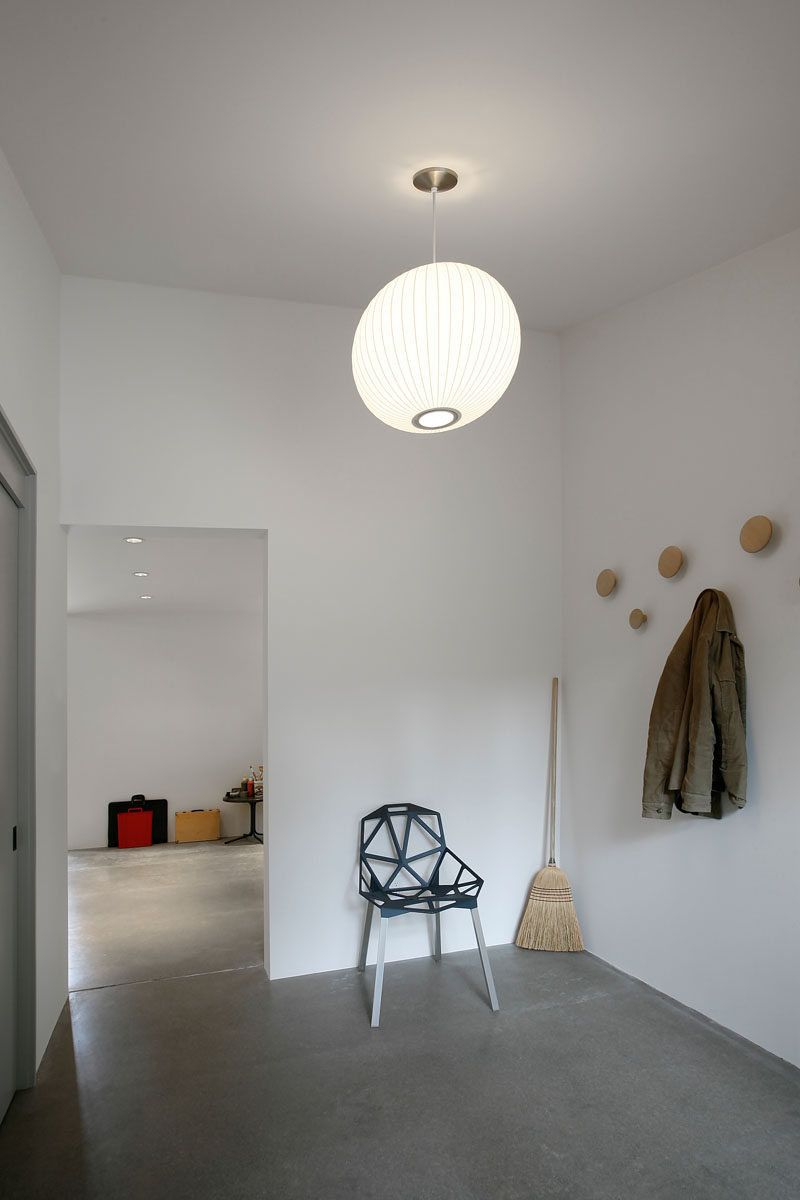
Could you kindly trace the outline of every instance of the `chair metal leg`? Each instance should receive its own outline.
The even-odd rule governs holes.
[[[440,913],[437,909],[435,913],[435,933],[434,956],[434,960],[439,963],[441,959],[441,926]]]
[[[375,979],[371,1023],[371,1027],[375,1028],[379,1027],[379,1022],[382,994],[386,938],[388,919],[382,916],[379,925],[379,937],[378,954]]]
[[[487,951],[477,907],[471,910],[473,923],[484,975],[492,1011],[498,1011],[499,1007]]]
[[[369,944],[374,907],[371,903],[366,902],[366,910],[358,964],[358,970],[363,973],[366,966],[366,962]]]

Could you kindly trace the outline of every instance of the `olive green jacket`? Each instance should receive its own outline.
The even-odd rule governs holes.
[[[747,760],[746,749],[746,682],[743,647],[737,637],[730,602],[723,592],[708,588],[697,597],[692,616],[671,651],[658,684],[650,718],[644,777],[642,817],[670,820],[674,803],[683,812],[720,818],[722,792],[727,791],[734,806],[743,808],[746,797]]]

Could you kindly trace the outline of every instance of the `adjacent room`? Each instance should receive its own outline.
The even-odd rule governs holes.
[[[69,991],[263,964],[263,890],[264,626],[263,603],[267,538],[258,531],[141,529],[74,526],[68,531],[67,610],[68,696]]]
[[[10,1199],[333,1200],[796,1200],[800,1193],[800,828],[792,754],[800,713],[800,158],[800,9],[794,0],[501,0],[498,4],[155,0],[6,0],[0,15],[0,1194]]]

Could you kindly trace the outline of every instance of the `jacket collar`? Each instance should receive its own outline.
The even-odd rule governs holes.
[[[726,594],[718,589],[709,588],[700,593],[695,603],[695,612],[701,607],[706,610],[716,606],[715,630],[719,632],[725,632],[735,635],[736,631],[731,604]]]

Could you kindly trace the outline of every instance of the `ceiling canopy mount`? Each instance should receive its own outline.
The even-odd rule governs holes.
[[[442,167],[429,167],[416,172],[413,178],[413,185],[419,190],[429,193],[435,189],[439,192],[449,191],[455,187],[458,181],[458,176],[454,170]]]

